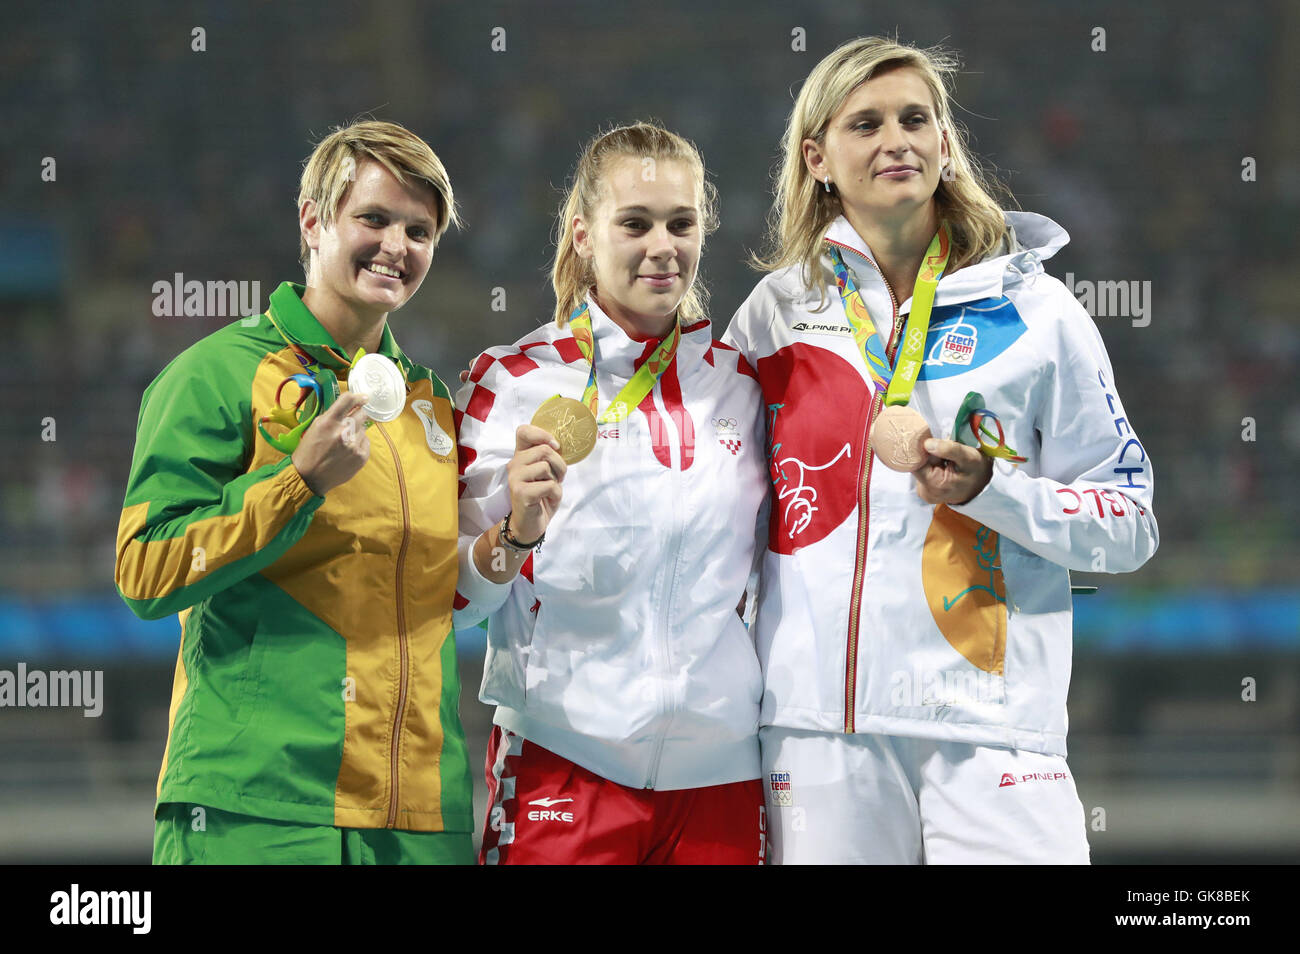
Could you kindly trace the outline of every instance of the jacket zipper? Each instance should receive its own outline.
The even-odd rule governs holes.
[[[664,565],[672,568],[672,575],[668,581],[660,621],[660,633],[665,671],[667,676],[670,653],[669,633],[672,600],[675,589],[678,561],[684,538],[681,525],[681,499],[682,457],[684,450],[680,421],[674,419],[671,424],[676,443],[674,466],[672,470],[673,491],[671,495],[672,504],[673,534],[677,541],[676,550],[671,560],[666,560]],[[662,754],[673,713],[677,706],[676,700],[661,695],[665,721],[654,751],[645,787],[652,790],[656,782]],[[658,413],[665,429],[672,417],[664,404]],[[661,399],[662,394],[657,383],[656,392]],[[660,681],[661,691],[665,681]]]
[[[855,733],[856,683],[856,668],[861,601],[865,572],[865,560],[869,527],[869,486],[874,456],[865,443],[883,400],[883,395],[878,394],[873,398],[869,411],[863,443],[866,459],[859,495],[859,524],[847,637],[844,709],[844,733]],[[880,275],[890,297],[893,323],[886,351],[886,358],[892,365],[899,332],[899,305],[889,284],[873,261],[853,248],[831,241],[838,247],[852,252],[872,265]]]
[[[404,562],[410,539],[411,532],[408,499],[402,466],[394,444],[381,423],[376,423],[376,427],[383,436],[391,452],[395,465],[402,508],[403,524],[403,534],[397,560],[396,583],[396,602],[400,664],[398,702],[394,720],[390,754],[390,799],[388,815],[385,827],[394,828],[397,821],[399,797],[399,777],[398,766],[400,734],[403,721],[408,692],[409,672],[409,657],[403,595]]]

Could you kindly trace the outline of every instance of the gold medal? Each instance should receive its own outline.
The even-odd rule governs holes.
[[[901,472],[912,472],[918,470],[927,458],[923,442],[932,436],[926,420],[916,411],[903,405],[893,405],[883,409],[873,425],[868,444],[886,467]]]
[[[543,403],[532,418],[531,424],[549,432],[560,444],[560,454],[567,464],[571,465],[585,459],[595,447],[597,435],[597,422],[589,408],[577,400],[556,395]]]

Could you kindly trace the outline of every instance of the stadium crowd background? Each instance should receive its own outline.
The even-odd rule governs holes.
[[[1073,237],[1048,268],[1059,279],[1151,283],[1147,317],[1097,316],[1130,418],[1155,463],[1161,551],[1133,576],[1084,578],[1102,591],[1077,601],[1070,751],[1097,861],[1276,860],[1300,858],[1300,504],[1294,491],[1300,432],[1297,218],[1300,205],[1300,8],[1291,3],[980,3],[656,3],[648,23],[609,3],[194,3],[185,11],[155,2],[20,4],[0,37],[5,162],[0,167],[0,305],[6,342],[0,427],[0,668],[103,669],[104,715],[85,719],[80,710],[0,708],[0,860],[148,860],[153,784],[162,751],[178,631],[175,621],[137,622],[112,591],[114,540],[142,389],[174,355],[230,318],[154,316],[155,281],[258,281],[260,311],[279,280],[301,281],[294,200],[301,161],[329,128],[364,112],[403,123],[427,139],[447,165],[468,228],[445,236],[422,292],[391,320],[403,349],[450,381],[483,348],[512,341],[551,313],[547,269],[554,212],[580,144],[600,126],[653,116],[699,143],[721,196],[721,227],[703,256],[717,336],[758,277],[743,262],[761,242],[778,142],[797,85],[822,55],[850,36],[890,32],[923,46],[942,41],[961,52],[966,67],[955,90],[975,147],[1026,209],[1054,217]],[[491,714],[475,700],[483,633],[461,634],[466,729],[481,751]],[[493,310],[494,290],[505,289],[505,310]]]

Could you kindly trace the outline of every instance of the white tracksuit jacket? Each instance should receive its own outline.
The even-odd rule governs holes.
[[[1066,232],[1043,215],[1006,213],[1015,236],[1004,253],[944,276],[938,284],[922,369],[911,402],[937,437],[952,438],[956,413],[968,392],[979,392],[1005,428],[1007,443],[1029,461],[1018,466],[995,459],[991,482],[967,505],[934,507],[919,500],[912,475],[886,469],[865,449],[868,430],[881,405],[853,339],[827,257],[820,276],[828,307],[817,312],[818,292],[803,288],[796,266],[767,275],[737,312],[723,340],[735,345],[757,372],[767,410],[769,468],[775,491],[757,613],[756,642],[766,681],[760,723],[808,730],[875,733],[992,745],[1065,755],[1066,700],[1071,668],[1072,605],[1068,570],[1122,573],[1139,568],[1158,548],[1158,531],[1152,508],[1152,467],[1119,399],[1107,353],[1092,319],[1059,281],[1045,274],[1041,263],[1069,241]],[[839,245],[893,361],[910,300],[896,306],[867,246],[842,216],[825,236]]]
[[[667,790],[703,787],[759,777],[757,734],[761,675],[752,639],[735,611],[755,566],[756,535],[761,540],[767,487],[760,395],[753,373],[734,350],[713,341],[707,320],[683,329],[676,358],[644,401],[621,423],[600,426],[596,450],[566,471],[562,501],[542,544],[510,584],[491,584],[476,569],[469,551],[482,531],[503,519],[510,508],[506,466],[515,450],[515,429],[556,393],[580,400],[590,372],[569,331],[548,323],[509,347],[493,347],[478,358],[456,401],[461,454],[460,569],[454,624],[459,628],[489,617],[488,651],[480,699],[497,705],[495,723],[620,785]],[[590,301],[600,407],[604,411],[656,343],[633,341]]]

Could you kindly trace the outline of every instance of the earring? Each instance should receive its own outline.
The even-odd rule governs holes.
[[[824,189],[826,193],[830,193],[831,189],[829,175],[824,181]]]

